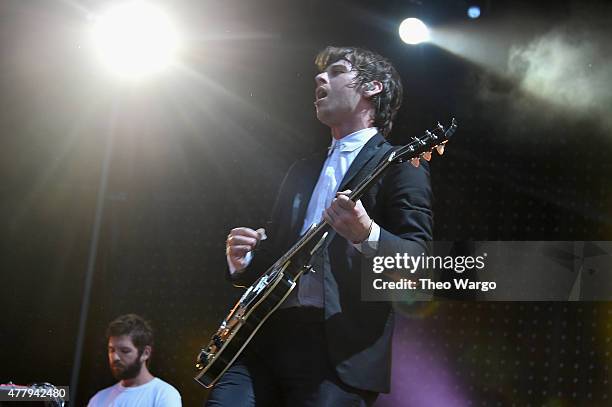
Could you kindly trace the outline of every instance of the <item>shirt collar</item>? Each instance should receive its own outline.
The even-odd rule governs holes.
[[[356,131],[338,140],[333,138],[329,150],[330,154],[334,148],[338,148],[340,152],[350,152],[354,151],[359,148],[364,146],[370,139],[378,133],[378,129],[375,127],[371,127]]]

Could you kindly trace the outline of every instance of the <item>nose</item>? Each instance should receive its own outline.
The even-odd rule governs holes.
[[[110,355],[110,359],[113,361],[119,361],[120,359],[120,358],[117,352],[111,352]]]
[[[316,86],[318,86],[329,83],[328,82],[328,80],[327,71],[326,73],[325,71],[320,73],[315,76],[315,80]]]

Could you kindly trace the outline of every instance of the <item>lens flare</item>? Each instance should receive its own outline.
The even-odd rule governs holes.
[[[481,11],[479,7],[477,6],[470,6],[467,11],[467,14],[469,18],[473,19],[477,19],[481,15]]]
[[[101,60],[113,71],[123,76],[138,77],[160,71],[165,68],[172,62],[178,47],[178,36],[168,17],[158,8],[141,0],[120,5],[93,19],[93,39]]]
[[[430,37],[429,30],[425,24],[420,20],[416,18],[407,18],[400,24],[399,29],[399,36],[405,43],[413,45],[428,41]]]

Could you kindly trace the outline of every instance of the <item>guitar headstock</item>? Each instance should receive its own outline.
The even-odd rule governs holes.
[[[387,161],[403,162],[409,160],[416,167],[418,167],[420,158],[430,161],[434,148],[441,156],[444,152],[445,145],[455,132],[458,125],[455,119],[453,118],[449,127],[445,129],[439,122],[432,131],[426,130],[423,136],[419,137],[413,137],[413,141],[407,145],[397,149],[388,157]]]

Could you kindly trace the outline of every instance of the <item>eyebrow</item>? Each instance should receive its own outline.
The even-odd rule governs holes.
[[[347,66],[343,64],[339,63],[333,63],[327,67],[327,69],[342,68],[348,71],[349,70]]]

